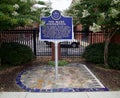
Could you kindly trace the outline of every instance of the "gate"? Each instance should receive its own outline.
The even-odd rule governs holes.
[[[39,39],[39,35],[38,37],[39,31],[38,29],[26,29],[24,30],[13,30],[1,31],[0,34],[0,42],[16,42],[29,46],[32,50],[36,56],[52,56],[52,49],[54,54],[54,48],[53,50],[54,46],[51,42],[41,41]],[[88,32],[90,33],[86,33],[79,31],[78,30],[76,34],[75,32],[75,39],[77,40],[68,42],[64,41],[66,42],[61,42],[60,45],[59,54],[61,58],[68,57],[66,58],[73,57],[71,58],[80,57],[82,55],[86,47],[91,44],[95,43],[99,43],[104,41],[104,37],[103,33],[94,33]]]
[[[0,34],[0,42],[18,42],[18,43],[26,45],[30,47],[34,53],[35,56],[51,56],[51,48],[47,48],[49,47],[43,42],[38,40],[40,39],[38,38],[39,30],[37,29],[26,29],[22,30],[20,29],[16,29],[18,30],[13,30],[1,31]]]

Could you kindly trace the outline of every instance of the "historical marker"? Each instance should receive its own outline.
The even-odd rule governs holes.
[[[55,43],[55,75],[56,73],[55,77],[57,81],[58,77],[58,43],[64,41],[69,41],[74,39],[73,32],[72,18],[70,17],[66,17],[62,16],[60,12],[58,10],[54,10],[51,15],[52,16],[46,17],[42,17],[41,20],[44,24],[43,23],[40,27],[39,39],[43,41],[50,41]]]
[[[72,22],[72,18],[70,17],[65,17],[61,15],[61,14],[58,10],[54,10],[51,15],[52,16],[46,17],[42,17],[41,20],[42,21],[44,22],[44,25],[40,26],[40,37],[39,35],[40,40],[55,41],[55,40],[59,41],[63,41],[64,39],[64,41],[73,40],[73,31]]]

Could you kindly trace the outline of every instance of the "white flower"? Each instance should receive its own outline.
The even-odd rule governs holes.
[[[93,26],[90,26],[89,30],[90,28],[90,31],[97,32],[101,31],[101,26],[94,23],[93,22]]]
[[[19,5],[17,4],[16,4],[12,6],[16,9],[19,9]]]
[[[84,18],[90,15],[90,14],[87,10],[83,10],[82,14],[83,16],[82,17]]]
[[[27,24],[32,25],[33,21],[34,20],[30,19],[27,21]]]
[[[104,20],[105,18],[105,13],[103,12],[104,13],[100,13],[100,15]]]
[[[114,5],[120,3],[120,0],[112,0],[111,5]]]
[[[116,24],[120,26],[120,21],[117,21]]]
[[[19,14],[15,11],[11,14],[14,16],[18,16]]]
[[[37,11],[37,8],[33,7],[29,8],[31,9],[31,12],[36,11]]]
[[[45,16],[45,13],[41,13],[40,16],[43,17]]]
[[[114,8],[112,8],[109,15],[107,16],[114,18],[118,17],[117,16],[120,12],[120,11],[119,11]]]
[[[48,8],[49,7],[52,5],[52,2],[49,0],[48,2],[45,2],[45,4]]]
[[[85,4],[86,9],[87,8],[87,4]]]
[[[46,12],[46,9],[43,8],[41,11],[42,11],[42,13]]]
[[[74,2],[72,3],[76,4],[80,3],[81,5],[82,0],[74,0]]]
[[[75,14],[79,12],[79,10],[74,10],[74,12]]]
[[[27,0],[20,0],[21,2],[25,2],[26,4]]]
[[[78,4],[81,5],[82,1],[83,0],[74,0],[74,3],[73,1],[70,7],[69,6],[70,9],[75,7],[77,3]]]

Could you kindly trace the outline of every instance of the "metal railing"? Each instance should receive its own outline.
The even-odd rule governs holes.
[[[29,46],[32,50],[36,56],[52,56],[52,52],[54,52],[52,48],[54,48],[49,41],[47,44],[46,42],[42,41],[39,40],[39,30],[37,29],[26,29],[24,30],[13,30],[1,31],[0,34],[0,42],[16,42]],[[88,32],[86,33],[81,31],[77,31],[75,34],[75,41],[63,42],[60,43],[60,47],[59,52],[60,50],[59,54],[61,58],[67,57],[67,58],[71,57],[75,58],[73,57],[80,57],[83,53],[86,47],[91,44],[96,43],[104,42],[104,34],[102,33],[96,33]]]

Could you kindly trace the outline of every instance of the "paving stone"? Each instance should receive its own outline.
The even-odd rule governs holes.
[[[84,90],[82,88],[87,88],[86,91],[88,91],[92,89],[93,90],[92,88],[96,88],[95,91],[98,88],[103,88],[97,81],[89,72],[82,64],[75,63],[71,63],[66,66],[60,67],[58,69],[58,78],[56,81],[55,76],[55,69],[54,67],[45,65],[41,66],[34,66],[28,69],[22,73],[18,75],[17,79],[16,80],[18,85],[25,89],[25,90],[30,91],[34,91],[39,92],[37,91],[44,92],[50,92],[53,88],[53,92],[61,91],[60,87],[61,88],[63,88],[63,91],[72,91],[72,88],[74,88],[73,92],[74,91],[75,91],[79,92],[81,87],[82,91]],[[71,88],[71,89],[69,89],[67,88]]]

